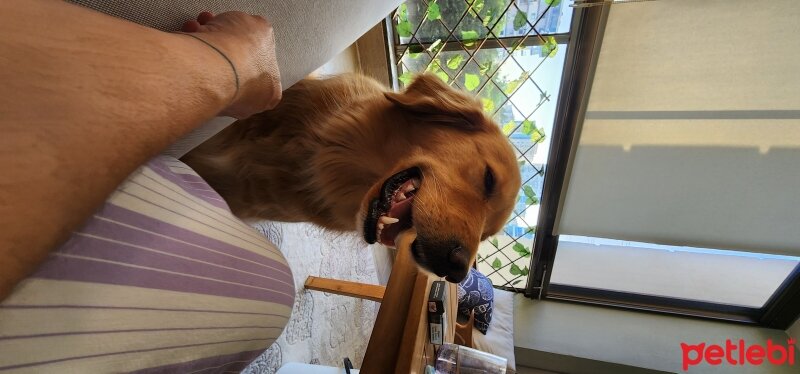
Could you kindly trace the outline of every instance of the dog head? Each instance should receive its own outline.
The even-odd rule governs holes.
[[[399,127],[407,144],[402,145],[402,155],[394,166],[371,188],[362,202],[359,216],[363,221],[363,235],[367,242],[394,246],[398,233],[413,227],[418,235],[411,246],[414,258],[422,267],[452,282],[459,282],[465,277],[476,255],[481,241],[501,230],[513,209],[520,186],[520,174],[512,147],[497,125],[483,113],[481,103],[467,94],[449,87],[434,75],[420,75],[403,93],[385,93],[392,106],[387,119],[388,125]]]

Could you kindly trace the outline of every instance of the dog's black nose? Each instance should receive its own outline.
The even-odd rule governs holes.
[[[443,277],[450,282],[457,283],[464,279],[468,273],[469,269],[471,257],[469,251],[460,242],[452,240],[438,241],[434,241],[422,240],[418,237],[414,244],[415,257],[421,265],[434,273],[438,276]],[[419,255],[421,251],[423,255]]]
[[[465,278],[469,270],[469,262],[471,257],[468,251],[462,246],[459,244],[452,248],[448,255],[448,261],[449,265],[445,280],[455,283],[459,283]]]

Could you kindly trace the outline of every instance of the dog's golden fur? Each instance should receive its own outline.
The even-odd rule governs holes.
[[[323,80],[304,80],[285,91],[278,108],[235,123],[185,156],[184,160],[224,197],[235,214],[241,217],[286,221],[307,221],[335,230],[361,231],[370,200],[379,194],[383,182],[399,171],[414,167],[421,169],[421,183],[413,204],[413,221],[421,246],[422,265],[443,258],[460,278],[474,259],[480,241],[500,230],[512,211],[520,184],[520,175],[512,148],[495,123],[484,115],[477,100],[444,84],[435,76],[421,75],[402,93],[389,92],[371,79],[357,75],[345,75]],[[447,241],[461,243],[468,254],[454,261],[441,244]],[[486,191],[486,171],[490,169],[495,182],[493,191]]]

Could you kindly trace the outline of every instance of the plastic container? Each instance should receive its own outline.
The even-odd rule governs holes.
[[[435,374],[505,374],[507,366],[507,359],[505,358],[470,348],[454,344],[445,344],[440,346],[435,365]]]

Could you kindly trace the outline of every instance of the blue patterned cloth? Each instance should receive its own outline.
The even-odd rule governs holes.
[[[474,325],[479,331],[485,335],[491,321],[494,295],[491,281],[483,274],[472,268],[467,276],[458,286],[457,297],[458,295],[458,315],[468,318],[471,311],[474,311],[475,320]]]

